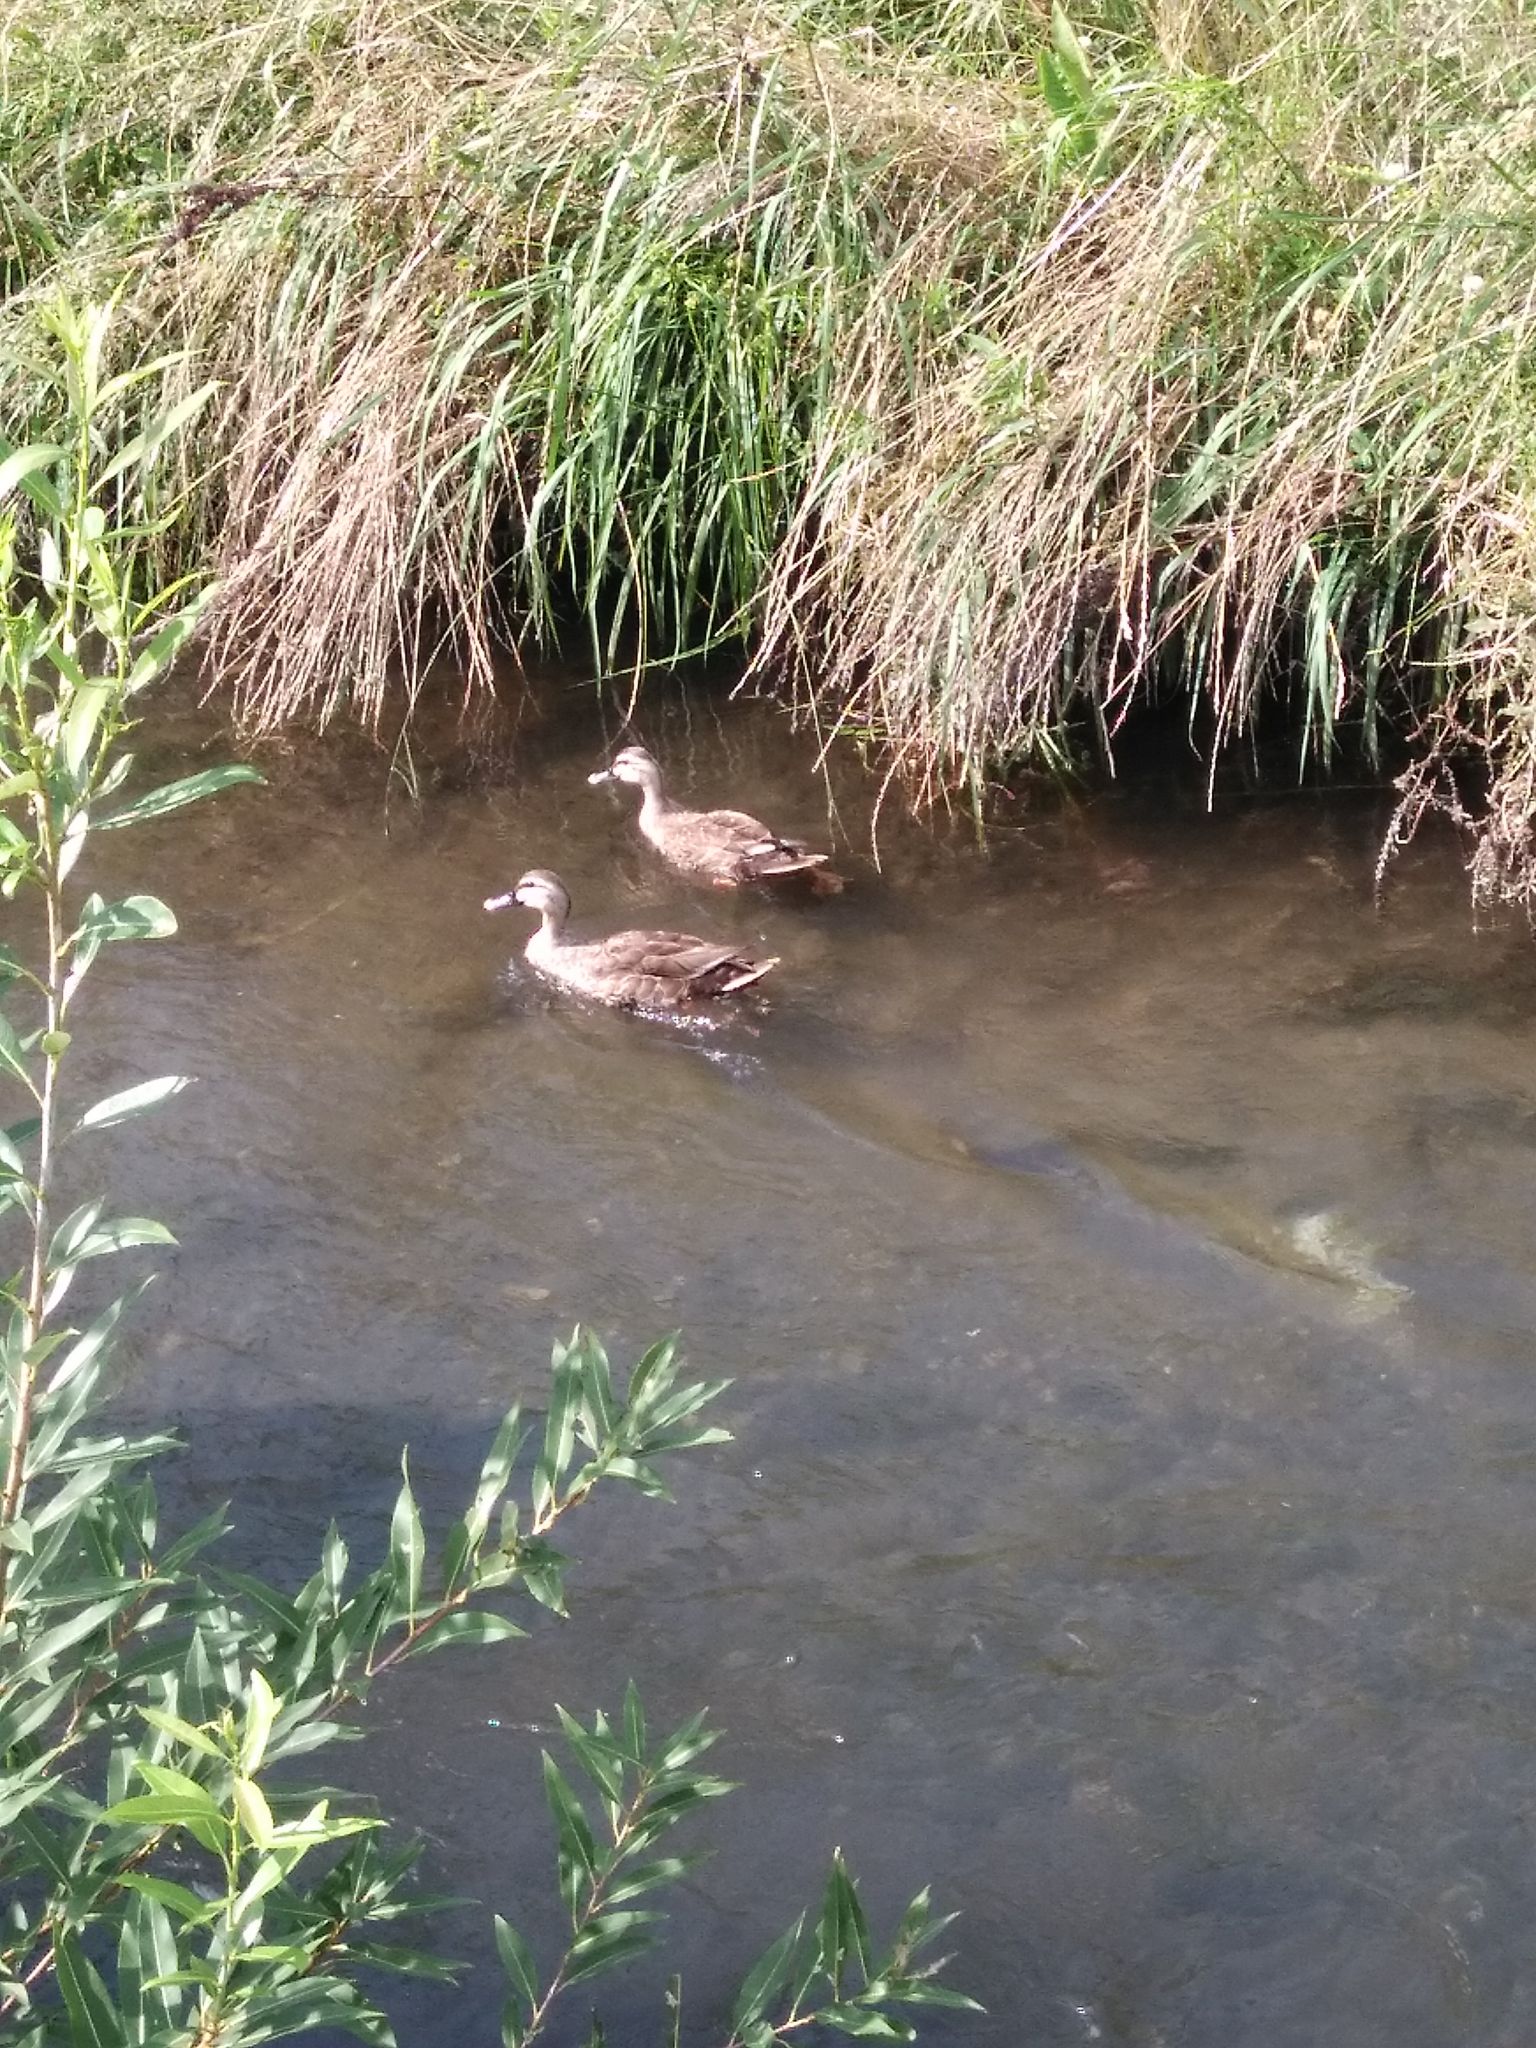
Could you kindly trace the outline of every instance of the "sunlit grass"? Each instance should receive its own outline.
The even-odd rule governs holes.
[[[95,289],[121,279],[137,349],[192,343],[178,378],[221,383],[183,458],[196,484],[177,544],[213,554],[225,584],[209,647],[251,717],[378,706],[388,677],[416,675],[442,635],[481,681],[498,643],[547,646],[582,631],[599,668],[735,642],[829,726],[874,734],[929,791],[1113,739],[1134,702],[1181,694],[1208,747],[1236,741],[1279,699],[1305,769],[1348,744],[1371,760],[1410,734],[1423,767],[1409,803],[1447,797],[1442,758],[1482,750],[1494,788],[1478,886],[1523,894],[1536,767],[1536,26],[1518,0],[1474,0],[1454,11],[1391,0],[1098,0],[1065,20],[1015,0],[784,0],[771,7],[545,7],[498,0],[212,0],[212,5],[23,0],[6,33],[0,144],[7,410],[25,423],[31,300],[62,278]]]

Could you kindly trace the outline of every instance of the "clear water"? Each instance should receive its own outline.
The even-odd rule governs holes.
[[[633,835],[630,800],[586,787],[602,736],[571,708],[385,811],[381,759],[354,742],[274,760],[272,786],[103,848],[103,882],[158,887],[181,911],[181,937],[110,962],[92,1033],[104,1084],[180,1067],[201,1086],[110,1144],[121,1194],[174,1225],[182,1243],[142,1320],[126,1401],[184,1427],[192,1447],[170,1484],[178,1515],[232,1499],[239,1555],[290,1581],[309,1570],[328,1511],[368,1555],[382,1544],[403,1441],[433,1509],[457,1506],[502,1408],[543,1394],[551,1337],[582,1316],[626,1359],[675,1324],[700,1372],[730,1374],[733,1444],[680,1465],[675,1509],[619,1497],[572,1527],[574,1620],[504,1649],[435,1658],[395,1675],[367,1711],[373,1738],[326,1763],[428,1837],[427,1880],[485,1903],[449,1917],[441,1943],[482,1963],[460,1992],[391,1990],[403,2041],[493,2042],[500,1991],[484,1935],[492,1906],[552,1936],[537,1756],[553,1704],[612,1704],[633,1673],[658,1723],[707,1703],[729,1734],[718,1761],[745,1786],[695,1833],[719,1848],[677,1904],[689,2042],[714,2042],[728,1991],[844,1846],[878,1915],[926,1882],[961,1914],[956,1975],[991,2011],[926,2031],[942,2042],[1188,2048],[1524,2048],[1536,2035],[1530,1820],[1536,1785],[1532,1512],[1536,1504],[1536,956],[1523,932],[1473,932],[1453,848],[1426,845],[1371,903],[1377,810],[1308,796],[1221,809],[1113,797],[1000,830],[983,853],[960,827],[914,828],[886,807],[877,872],[868,836],[877,787],[850,753],[830,773],[850,889],[808,905],[726,897],[667,876]],[[642,921],[717,932],[782,954],[769,1005],[704,1031],[580,1008],[532,981],[514,956],[527,922],[479,908],[531,863],[558,866],[589,929]],[[812,746],[764,709],[681,702],[645,727],[680,787],[815,836],[830,829]],[[612,1997],[613,2041],[660,2041],[656,1970]],[[579,1996],[557,2040],[584,2039]]]

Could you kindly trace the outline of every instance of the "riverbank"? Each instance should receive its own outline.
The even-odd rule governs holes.
[[[123,289],[122,362],[175,358],[121,395],[121,433],[212,380],[217,388],[160,483],[167,550],[222,577],[207,646],[246,718],[378,711],[387,676],[417,674],[440,643],[487,688],[498,644],[588,646],[599,669],[733,647],[827,728],[869,735],[920,791],[1106,755],[1134,706],[1176,701],[1208,760],[1279,723],[1304,772],[1345,751],[1385,777],[1409,761],[1400,826],[1455,795],[1446,764],[1477,768],[1477,893],[1528,898],[1536,771],[1536,419],[1527,364],[1536,312],[1536,29],[1518,6],[1480,0],[1450,17],[1392,0],[1108,1],[1052,21],[1036,7],[801,4],[714,11],[377,0],[313,4],[24,0],[8,21],[3,92],[4,414],[20,430],[49,415],[27,345],[39,296]]]

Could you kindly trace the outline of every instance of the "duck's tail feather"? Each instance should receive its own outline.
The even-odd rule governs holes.
[[[726,964],[727,978],[715,984],[717,992],[723,995],[737,992],[758,982],[780,963],[777,955],[763,960],[741,959]]]
[[[746,849],[743,862],[751,876],[766,879],[791,875],[824,867],[829,858],[826,854],[812,851],[800,843],[780,840],[765,840]]]

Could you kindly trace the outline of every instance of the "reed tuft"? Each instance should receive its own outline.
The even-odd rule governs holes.
[[[871,735],[924,793],[1114,743],[1133,705],[1177,699],[1212,766],[1271,710],[1290,724],[1300,770],[1350,750],[1404,777],[1397,833],[1437,806],[1473,827],[1478,895],[1536,903],[1536,229],[1536,23],[1518,0],[1088,0],[1066,12],[1027,0],[765,0],[733,5],[463,0],[177,0],[19,0],[0,67],[0,205],[5,232],[0,378],[19,439],[41,401],[32,367],[37,306],[59,288],[123,293],[122,344],[165,370],[125,394],[117,433],[213,377],[219,393],[177,449],[167,553],[215,560],[222,586],[207,645],[246,719],[373,715],[447,646],[479,687],[501,646],[549,648],[580,627],[600,668],[737,645],[826,729]]]

